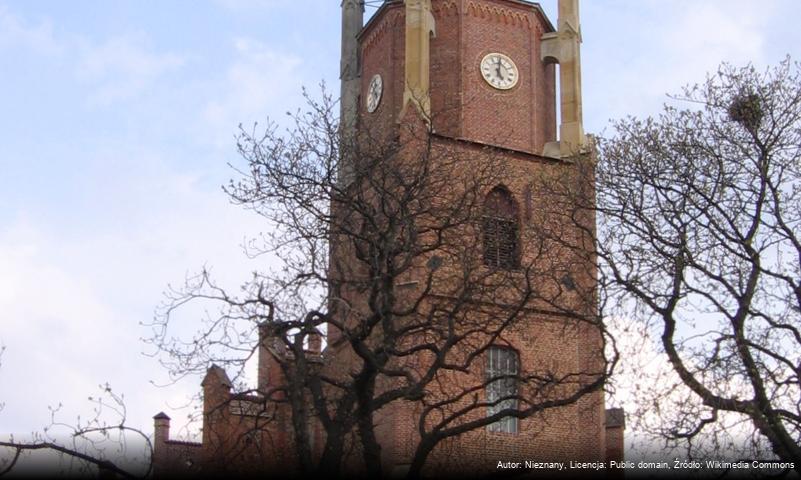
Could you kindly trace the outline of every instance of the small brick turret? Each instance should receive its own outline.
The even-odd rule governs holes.
[[[153,417],[154,421],[154,443],[157,445],[166,443],[169,439],[170,425],[170,417],[163,412],[160,412]]]
[[[154,426],[153,454],[152,458],[154,477],[159,477],[179,474],[183,475],[197,471],[201,450],[201,444],[192,442],[170,440],[170,417],[162,411],[153,417]]]
[[[268,391],[273,387],[282,385],[284,382],[284,377],[281,365],[275,357],[282,358],[287,355],[287,348],[282,341],[270,333],[269,324],[266,322],[259,326],[258,370],[257,375],[257,387],[259,392],[263,395],[271,396]]]

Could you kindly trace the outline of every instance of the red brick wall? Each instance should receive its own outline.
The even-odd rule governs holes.
[[[604,401],[602,392],[595,392],[574,405],[549,411],[521,421],[519,434],[494,433],[482,428],[440,444],[427,463],[428,473],[469,473],[494,471],[498,461],[531,460],[603,460],[605,440],[603,426]],[[586,289],[590,289],[594,279],[588,272],[594,268],[578,259],[572,264],[554,246],[544,258],[536,238],[545,227],[560,234],[565,241],[570,234],[578,238],[574,224],[564,224],[565,218],[557,214],[562,198],[543,189],[553,182],[577,181],[577,165],[522,153],[497,150],[491,153],[478,144],[440,139],[435,142],[435,150],[447,150],[449,155],[479,162],[491,156],[503,166],[503,177],[499,182],[507,187],[520,207],[522,226],[522,264],[543,263],[540,293],[545,296],[557,287],[553,283],[556,279],[548,275],[549,262],[558,267],[572,265],[571,276]],[[512,347],[519,352],[522,373],[540,373],[548,371],[559,373],[597,371],[602,367],[602,346],[596,329],[558,316],[532,312],[522,315],[515,327],[507,330],[498,342]],[[419,404],[390,406],[379,418],[377,425],[387,468],[410,463],[418,439]],[[472,374],[457,378],[444,378],[434,384],[443,386],[440,394],[444,397],[457,391],[461,386],[478,384],[484,379],[484,363],[477,362]],[[563,309],[583,313],[592,312],[592,303],[564,291],[561,302]],[[445,291],[448,284],[446,263],[441,268],[444,277],[436,283]],[[534,301],[531,306],[553,312],[553,307],[542,301]]]
[[[540,61],[540,37],[552,28],[534,5],[514,0],[432,0],[437,32],[431,43],[431,100],[433,129],[441,137],[436,147],[450,150],[452,155],[476,158],[491,155],[482,149],[482,144],[504,147],[491,154],[504,165],[501,183],[509,189],[519,206],[523,228],[521,234],[523,256],[534,254],[538,228],[545,224],[564,229],[564,234],[579,238],[574,227],[554,225],[554,198],[543,189],[551,178],[558,182],[578,181],[577,165],[539,157],[545,143],[556,139],[555,68]],[[603,392],[596,392],[576,404],[520,421],[520,434],[514,435],[477,430],[440,444],[427,465],[431,473],[441,470],[474,473],[480,470],[493,470],[497,460],[530,459],[553,460],[604,460]],[[403,92],[404,25],[403,3],[385,5],[361,35],[363,62],[362,82],[364,93],[375,72],[384,77],[384,94],[377,112],[368,114],[362,98],[361,129],[396,133]],[[505,335],[505,341],[519,351],[522,370],[534,370],[544,365],[559,371],[586,371],[601,365],[601,341],[596,331],[541,314],[530,314]],[[417,437],[417,405],[403,404],[386,409],[378,418],[377,432],[382,439],[384,460],[388,468],[409,463]],[[493,51],[510,56],[519,69],[520,81],[509,91],[495,90],[484,81],[478,68],[482,57]],[[578,285],[591,289],[595,280],[592,269],[578,259],[571,274]],[[572,298],[567,292],[565,302],[574,302],[575,309],[586,313],[595,307],[589,301]],[[553,248],[554,263],[565,262],[557,247]],[[485,375],[478,366],[473,381]]]
[[[362,33],[360,39],[362,74],[362,94],[360,98],[360,126],[363,131],[367,129],[372,132],[393,132],[400,112],[404,89],[404,72],[403,61],[405,53],[405,20],[402,5],[386,6],[380,18],[374,18]],[[382,99],[376,111],[370,115],[366,110],[366,94],[370,81],[375,74],[381,74],[384,83]]]
[[[432,0],[437,32],[431,43],[431,100],[434,129],[439,134],[540,154],[545,143],[556,139],[555,69],[553,65],[547,65],[540,61],[540,37],[552,28],[533,5],[512,0]],[[362,62],[362,91],[366,92],[371,78],[378,72],[384,79],[384,95],[377,111],[371,115],[366,112],[365,101],[361,99],[362,127],[379,130],[392,129],[402,106],[404,83],[405,21],[402,2],[386,6],[373,18],[361,36]],[[502,91],[492,88],[481,77],[479,63],[485,54],[498,51],[513,59],[520,73],[520,81],[512,90]]]
[[[465,0],[461,2],[463,23],[461,35],[462,79],[463,116],[462,137],[481,142],[534,153],[541,153],[545,142],[555,140],[555,119],[554,68],[539,61],[540,39],[547,27],[533,7],[516,2],[500,0]],[[510,57],[516,64],[520,73],[520,80],[514,88],[504,91],[494,89],[483,80],[477,66],[485,55],[492,52],[500,52]]]

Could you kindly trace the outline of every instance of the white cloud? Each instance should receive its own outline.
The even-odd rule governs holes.
[[[0,4],[0,53],[5,49],[11,54],[30,51],[38,55],[58,55],[58,59],[72,71],[74,77],[88,85],[90,89],[87,100],[90,105],[108,106],[116,101],[132,99],[153,88],[158,80],[184,66],[186,62],[185,56],[170,52],[161,52],[154,48],[148,36],[143,33],[124,33],[98,42],[83,35],[54,29],[49,19],[34,25]],[[55,66],[52,60],[35,59],[42,64]]]
[[[666,94],[679,93],[682,86],[703,81],[706,74],[715,71],[722,61],[740,65],[750,62],[760,65],[773,60],[766,39],[767,25],[775,21],[775,10],[770,2],[752,2],[747,0],[673,1],[650,0],[640,2],[590,3],[585,6],[583,23],[587,28],[584,40],[584,83],[588,125],[591,131],[601,128],[609,118],[618,118],[630,114],[640,116],[656,113],[667,99]]]
[[[152,51],[147,37],[141,34],[127,34],[111,38],[98,45],[82,41],[81,53],[76,68],[76,74],[78,78],[94,84],[95,90],[90,99],[90,103],[106,106],[116,101],[132,98],[149,88],[160,77],[178,69],[185,64],[185,58],[174,53],[164,53]]]
[[[20,18],[14,14],[4,5],[0,5],[0,49],[7,48],[29,48],[39,53],[48,54],[55,54],[61,52],[62,48],[54,37],[52,26],[50,22],[43,22],[36,26],[28,25]]]
[[[187,271],[194,271],[206,264],[213,267],[221,284],[234,291],[255,266],[243,255],[240,245],[245,236],[257,233],[263,226],[259,217],[227,203],[217,186],[200,183],[201,172],[172,171],[156,156],[138,150],[121,162],[141,164],[142,169],[135,174],[114,180],[107,189],[129,199],[126,203],[115,197],[99,199],[97,210],[83,211],[75,217],[74,232],[68,235],[49,225],[46,219],[19,214],[17,219],[0,228],[0,344],[7,346],[0,372],[0,401],[6,404],[0,415],[1,433],[37,430],[49,423],[47,406],[65,403],[62,419],[72,424],[77,413],[88,409],[87,396],[97,393],[97,384],[108,382],[127,398],[131,425],[150,430],[150,417],[162,409],[175,416],[165,402],[176,408],[199,391],[198,379],[192,378],[166,390],[151,386],[151,379],[164,384],[167,376],[155,360],[140,356],[147,347],[138,340],[149,333],[138,324],[150,320],[167,283],[180,283]],[[265,258],[260,258],[258,267],[264,267]]]
[[[770,7],[745,0],[728,0],[724,2],[700,2],[684,0],[673,7],[678,14],[675,23],[666,21],[664,34],[659,37],[662,51],[671,53],[664,56],[673,66],[670,76],[663,78],[661,82],[685,83],[690,80],[700,80],[706,72],[714,70],[719,64],[724,61],[736,64],[743,64],[748,62],[761,63],[764,50],[764,42],[763,33]]]
[[[219,90],[206,105],[203,111],[203,117],[209,134],[207,138],[212,140],[215,145],[229,147],[232,143],[232,137],[240,123],[247,126],[257,121],[262,121],[268,116],[274,119],[282,117],[287,110],[300,104],[302,79],[299,69],[302,63],[299,57],[278,52],[263,43],[251,39],[239,38],[233,41],[234,53],[234,60],[227,70],[225,80],[220,86]]]
[[[53,405],[72,392],[80,392],[80,399],[101,379],[89,379],[87,373],[98,368],[104,359],[113,358],[114,345],[120,343],[115,328],[108,329],[108,323],[116,320],[111,310],[99,297],[88,279],[76,272],[70,272],[49,261],[48,242],[33,224],[23,221],[0,233],[0,311],[2,315],[2,342],[7,346],[0,378],[0,384],[12,386],[2,388],[7,409],[2,413],[5,425],[15,425],[15,419],[29,415],[36,416],[43,426],[46,421],[46,405]],[[28,428],[36,428],[41,425],[27,425]]]

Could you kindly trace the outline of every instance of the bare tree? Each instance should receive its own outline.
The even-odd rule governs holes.
[[[467,145],[434,134],[424,117],[403,121],[398,137],[362,126],[357,138],[341,138],[332,100],[325,95],[321,101],[309,100],[309,111],[295,113],[292,129],[283,134],[271,123],[262,134],[242,131],[237,146],[247,166],[225,189],[232,200],[264,217],[272,232],[248,246],[252,255],[271,254],[281,259],[279,270],[255,274],[236,296],[218,286],[207,271],[168,293],[167,302],[156,316],[151,340],[173,376],[204,372],[210,362],[235,369],[235,381],[243,378],[244,366],[260,346],[282,370],[282,378],[250,391],[266,405],[282,403],[288,406],[298,473],[321,472],[330,475],[359,471],[382,475],[381,447],[375,427],[383,409],[392,404],[417,421],[417,443],[408,476],[418,477],[437,446],[449,439],[511,419],[525,419],[559,407],[596,399],[614,362],[604,360],[606,336],[601,317],[593,249],[592,164],[584,156],[572,162],[542,159],[543,181],[528,188],[549,193],[548,201],[535,213],[516,205],[505,185],[516,180],[503,151]],[[484,374],[489,350],[505,347],[522,332],[543,337],[552,328],[566,341],[581,345],[586,354],[575,362],[534,362],[493,375]],[[178,312],[192,302],[217,301],[219,314],[210,314],[191,341],[172,337]],[[313,446],[311,424],[323,430],[323,446]],[[349,179],[337,178],[343,161],[348,162]],[[531,318],[537,318],[549,327],[532,328]]]
[[[635,314],[643,316],[688,393],[670,409],[651,409],[662,416],[660,431],[667,439],[695,448],[706,435],[710,446],[731,445],[737,441],[723,441],[720,422],[725,418],[728,425],[745,422],[751,427],[738,441],[756,448],[750,454],[759,456],[765,447],[769,456],[801,468],[801,242],[801,82],[798,65],[787,60],[761,74],[754,67],[734,68],[725,64],[702,84],[686,88],[678,99],[689,103],[682,109],[667,105],[659,118],[627,119],[616,123],[613,137],[601,142],[598,171],[599,251],[603,268],[613,277],[622,298],[635,301]]]
[[[35,433],[31,438],[19,439],[12,436],[0,442],[0,476],[14,473],[25,452],[44,452],[44,456],[39,458],[35,471],[39,473],[52,474],[56,466],[54,462],[66,461],[69,465],[67,473],[71,475],[85,475],[96,471],[102,476],[129,478],[144,478],[150,476],[152,469],[151,459],[153,450],[149,436],[142,431],[126,424],[127,411],[123,397],[113,392],[109,384],[100,385],[101,394],[87,398],[93,404],[92,415],[86,420],[79,419],[73,423],[67,423],[58,418],[62,405],[50,408],[50,424],[40,433]]]

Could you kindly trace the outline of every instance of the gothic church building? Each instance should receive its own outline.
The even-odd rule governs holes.
[[[579,0],[559,0],[558,23],[554,26],[538,4],[525,0],[386,0],[365,25],[363,0],[342,0],[342,64],[341,121],[344,138],[357,138],[364,133],[419,144],[408,132],[425,132],[427,143],[443,157],[463,160],[453,179],[494,164],[493,181],[481,186],[477,257],[483,271],[498,272],[521,284],[530,270],[538,296],[519,305],[513,325],[494,332],[465,372],[439,377],[434,399],[454,394],[454,388],[476,382],[483,387],[470,396],[483,407],[473,409],[463,424],[507,410],[526,410],[521,379],[534,379],[542,408],[531,415],[509,415],[451,437],[437,445],[426,458],[423,474],[468,476],[498,473],[498,461],[605,461],[622,459],[624,422],[621,409],[605,410],[603,384],[605,369],[603,335],[596,303],[597,268],[591,252],[596,219],[592,216],[594,151],[582,125]],[[154,462],[156,473],[203,472],[225,465],[239,472],[254,474],[266,470],[291,473],[295,461],[290,410],[278,405],[268,419],[262,419],[263,401],[257,393],[237,394],[223,368],[211,365],[203,382],[204,419],[202,443],[183,442],[170,439],[170,418],[162,412],[155,417]],[[401,399],[377,411],[375,433],[381,449],[382,472],[400,478],[412,466],[420,439],[421,404]],[[324,339],[310,338],[307,355],[333,374],[348,371],[350,360],[339,333],[330,328]],[[280,381],[282,374],[263,337],[259,343],[259,390]],[[483,300],[480,315],[505,315],[520,285],[491,293],[492,305]],[[410,271],[397,286],[400,297],[426,283],[413,272],[433,270],[431,261]],[[353,252],[333,245],[331,265],[348,264]],[[358,161],[342,164],[342,182],[358,178]],[[310,425],[314,456],[325,437],[319,425]],[[353,305],[364,304],[357,289],[339,293]],[[431,296],[441,299],[453,294],[445,285],[435,286]],[[438,271],[447,276],[447,263]],[[344,454],[358,457],[358,449]],[[412,361],[426,363],[424,355]]]

